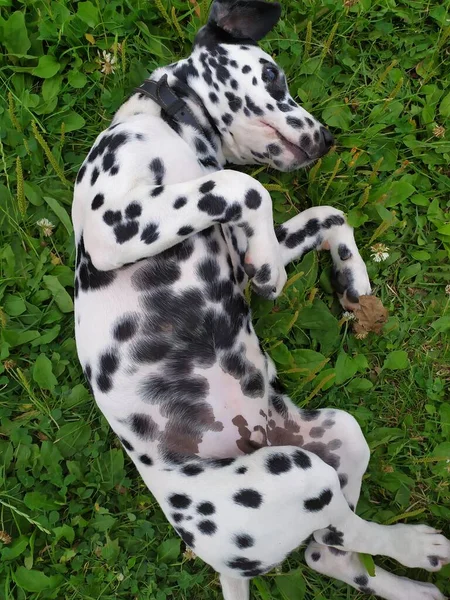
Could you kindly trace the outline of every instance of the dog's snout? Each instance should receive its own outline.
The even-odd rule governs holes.
[[[334,138],[330,132],[325,127],[321,127],[320,131],[321,135],[321,140],[322,144],[326,150],[327,151],[333,146],[334,142]]]

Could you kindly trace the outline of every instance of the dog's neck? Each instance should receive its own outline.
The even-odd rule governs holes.
[[[124,117],[129,117],[135,114],[146,114],[160,117],[197,153],[199,162],[205,167],[215,170],[221,169],[226,161],[223,150],[223,140],[218,128],[218,118],[212,112],[207,99],[205,100],[200,96],[201,90],[197,91],[189,78],[189,71],[192,67],[193,58],[189,57],[166,67],[160,68],[153,72],[150,78],[153,81],[159,81],[162,77],[167,76],[167,84],[177,97],[183,100],[194,117],[196,124],[196,128],[182,123],[171,117],[166,113],[159,103],[143,93],[133,95],[117,112],[112,123],[113,125],[118,122]]]
[[[166,72],[168,76],[168,84],[175,94],[184,101],[198,123],[198,129],[200,133],[206,137],[211,144],[216,150],[218,162],[223,163],[223,161],[218,158],[222,156],[222,137],[218,128],[219,121],[211,110],[209,99],[201,97],[201,91],[195,89],[195,80],[189,81],[189,70],[192,66],[188,61],[193,59],[185,59],[167,68]],[[169,119],[166,121],[171,124]]]

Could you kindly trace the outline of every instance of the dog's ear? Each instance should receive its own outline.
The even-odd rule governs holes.
[[[219,27],[236,39],[250,39],[254,41],[258,41],[274,28],[280,17],[281,13],[281,5],[277,2],[273,3],[260,0],[215,0],[212,6],[209,18],[209,22]]]

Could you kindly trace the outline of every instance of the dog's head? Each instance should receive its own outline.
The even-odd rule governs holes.
[[[283,171],[288,171],[309,165],[328,152],[333,143],[333,137],[316,119],[294,101],[289,92],[285,75],[282,70],[269,55],[256,45],[278,22],[281,12],[280,4],[258,0],[215,0],[207,23],[197,34],[193,52],[188,61],[191,68],[187,71],[190,83],[201,96],[206,108],[215,121],[222,135],[224,153],[228,161],[239,164],[267,164]]]

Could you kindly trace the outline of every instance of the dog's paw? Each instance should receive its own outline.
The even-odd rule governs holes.
[[[331,282],[341,304],[345,310],[353,310],[359,306],[359,297],[365,295],[371,295],[371,287],[365,263],[360,256],[353,255],[344,261],[334,262],[331,275]]]
[[[446,598],[435,585],[428,583],[420,582],[401,577],[399,577],[399,592],[398,597],[399,599],[416,600],[446,600]]]
[[[249,239],[249,244],[247,253],[245,259],[244,269],[249,278],[256,293],[261,296],[268,299],[274,299],[280,295],[287,280],[287,275],[281,257],[280,248],[272,226],[268,231],[263,231],[258,235],[256,234]]]
[[[405,566],[413,568],[422,568],[428,571],[439,571],[442,567],[450,562],[450,541],[438,531],[426,525],[401,525],[395,525],[394,535],[396,554],[395,558]]]
[[[246,262],[244,268],[248,276],[251,280],[252,286],[255,292],[262,297],[268,299],[275,299],[282,291],[286,282],[287,278],[286,272],[283,265],[278,265],[269,263],[265,263],[258,268],[246,259]]]

